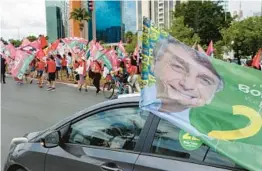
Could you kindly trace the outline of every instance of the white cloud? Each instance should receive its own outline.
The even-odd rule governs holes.
[[[8,39],[12,38],[16,39],[25,37],[29,35],[33,35],[46,34],[46,23],[45,0],[1,0],[0,4],[1,18],[1,35],[4,39]]]

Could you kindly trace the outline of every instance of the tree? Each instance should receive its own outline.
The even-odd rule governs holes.
[[[184,17],[180,17],[173,19],[171,28],[169,30],[170,35],[171,35],[180,41],[188,45],[192,46],[195,42],[199,42],[200,40],[199,36],[195,33],[194,33],[193,29],[188,27],[188,26],[184,24]]]
[[[70,14],[70,19],[72,19],[79,22],[79,28],[82,35],[82,32],[84,28],[84,24],[85,20],[87,23],[91,18],[90,14],[88,12],[85,8],[77,8],[73,10]]]
[[[189,27],[193,28],[194,33],[197,33],[201,39],[200,42],[203,45],[208,45],[211,40],[214,42],[218,41],[222,39],[222,36],[220,32],[220,29],[229,27],[233,19],[230,14],[231,13],[225,13],[224,8],[220,5],[221,1],[216,2],[208,1],[188,1],[188,2],[177,5],[174,13],[174,17],[178,17],[183,16],[184,18],[184,24],[189,26]]]
[[[137,34],[133,34],[131,41],[132,40],[128,45],[127,43],[127,46],[125,48],[126,52],[129,53],[133,53],[137,45]]]
[[[240,63],[240,59],[243,57],[250,56],[251,54],[252,58],[262,46],[262,18],[261,16],[259,17],[250,17],[244,20],[240,21],[233,22],[232,24],[229,28],[220,30],[223,37],[223,43],[227,46],[234,50],[234,51],[238,60],[239,65]]]
[[[26,38],[31,42],[35,41],[36,39],[37,41],[37,37],[33,35],[31,35]]]
[[[132,42],[133,34],[131,31],[129,31],[125,33],[125,38],[127,44],[128,42],[128,44]]]
[[[22,43],[22,41],[20,40],[9,39],[9,41],[12,45],[13,44],[14,47],[19,47]]]

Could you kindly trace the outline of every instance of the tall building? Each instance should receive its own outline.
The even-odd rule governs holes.
[[[124,0],[125,1],[121,1],[121,16],[122,28],[125,32],[130,31],[134,33],[138,30],[138,11],[137,0],[130,1]]]
[[[166,28],[170,28],[171,23],[172,19],[172,12],[175,10],[176,0],[171,0],[167,1],[163,0],[147,0],[143,1],[139,0],[105,0],[103,1],[94,1],[94,7],[92,19],[94,21],[89,21],[86,25],[84,29],[85,34],[81,35],[79,31],[78,23],[74,21],[70,21],[70,36],[81,36],[89,40],[93,39],[93,35],[98,40],[100,40],[106,43],[114,43],[124,39],[124,34],[128,31],[135,33],[142,30],[143,26],[143,16],[147,17],[154,21],[155,24],[159,27]],[[80,7],[88,9],[88,5],[87,0],[81,2],[81,1],[70,0],[69,4],[71,12],[75,8],[80,8]],[[121,34],[115,39],[110,38],[113,31],[117,35]]]
[[[262,12],[255,12],[254,11],[253,16],[262,16]]]
[[[59,38],[67,37],[69,35],[68,18],[68,2],[67,0],[55,1],[51,1],[47,0],[45,1],[46,11],[46,19],[47,35],[49,38],[49,42],[52,42]]]
[[[49,6],[47,7],[46,8],[46,19],[47,35],[49,38],[49,42],[52,42],[59,38],[66,36],[64,34],[64,32],[62,18],[61,11],[59,7],[55,6]]]
[[[170,28],[172,19],[172,12],[173,12],[175,8],[176,2],[175,0],[167,0],[169,1],[163,0],[150,0],[146,1],[141,1],[142,3],[142,17],[144,16],[150,18],[158,27],[163,28]]]

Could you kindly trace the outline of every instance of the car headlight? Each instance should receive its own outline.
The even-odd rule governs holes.
[[[23,143],[27,143],[28,141],[28,139],[24,137],[21,137],[17,138],[13,138],[11,141],[10,146],[10,150],[11,150],[19,144]]]

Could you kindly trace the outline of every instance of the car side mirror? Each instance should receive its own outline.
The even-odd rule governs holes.
[[[53,148],[59,146],[60,142],[60,138],[61,136],[59,131],[55,131],[53,132],[52,132],[47,135],[43,138],[41,140],[41,144],[46,148]]]

